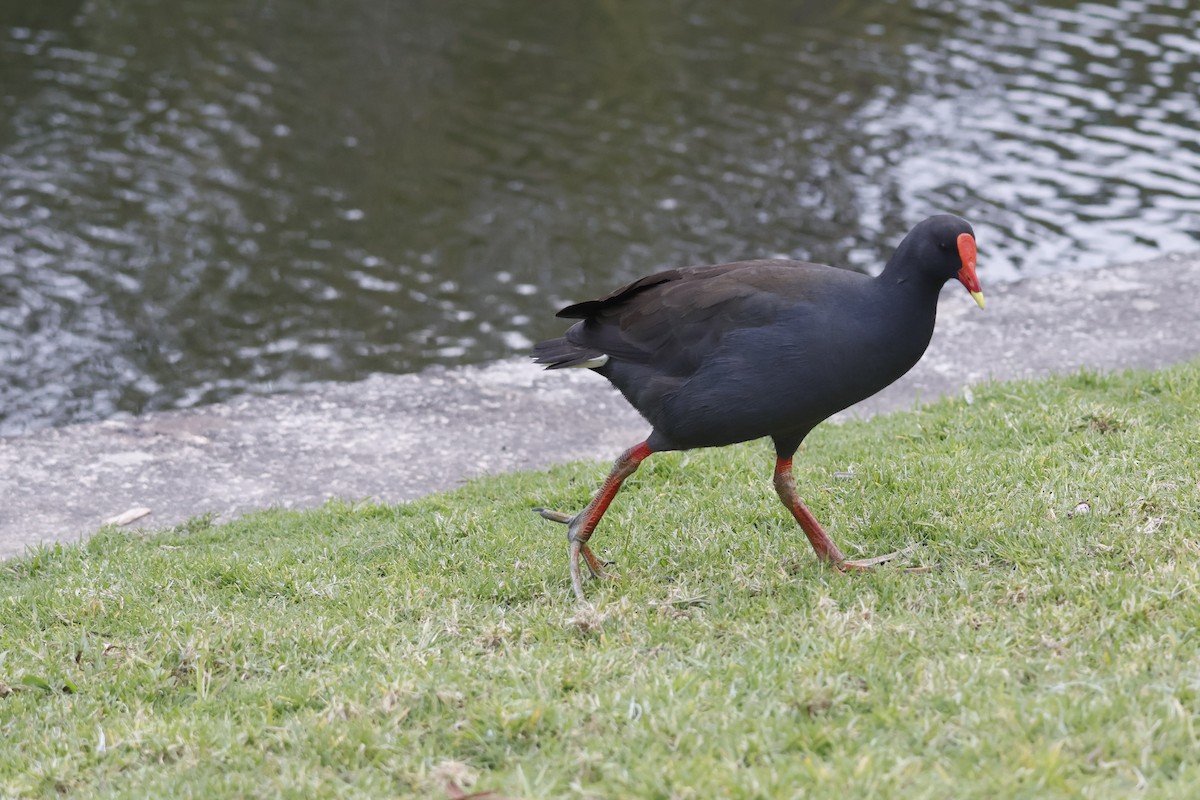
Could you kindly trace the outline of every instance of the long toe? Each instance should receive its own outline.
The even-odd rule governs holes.
[[[615,562],[609,561],[604,561],[598,558],[588,546],[585,544],[581,546],[580,551],[585,561],[592,576],[598,578],[606,578],[610,580],[615,580],[615,577],[605,570],[605,567],[612,565]]]
[[[854,560],[845,560],[836,565],[839,571],[846,572],[864,571],[889,562],[897,560],[913,553],[918,547],[914,544],[888,554],[866,559]],[[911,572],[926,572],[932,568],[926,567],[906,568]]]
[[[837,569],[842,572],[866,571],[878,566],[895,560],[901,556],[901,551],[896,551],[891,553],[866,559],[854,560],[846,560],[836,565]]]
[[[541,507],[536,507],[532,509],[545,519],[556,522],[569,525],[573,521],[574,516],[566,513]]]
[[[865,559],[843,560],[839,562],[826,561],[831,567],[844,574],[869,571],[884,564],[898,560],[910,555],[918,549],[915,544],[884,555]],[[811,562],[805,558],[787,563],[783,566],[790,574],[806,568]],[[932,571],[933,567],[926,565],[914,567],[905,567],[904,571],[914,573],[923,573]]]
[[[580,603],[587,603],[583,590],[581,571],[579,567],[579,561],[583,546],[579,541],[571,541],[569,548],[569,561],[572,586],[577,598]]]

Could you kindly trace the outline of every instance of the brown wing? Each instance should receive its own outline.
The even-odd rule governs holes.
[[[566,333],[567,341],[581,348],[606,354],[611,358],[639,364],[652,364],[658,374],[680,376],[691,374],[707,354],[714,353],[721,338],[730,331],[774,324],[782,314],[817,299],[826,290],[845,281],[866,280],[865,276],[824,266],[784,260],[764,260],[713,266],[675,269],[642,278],[602,298],[573,305],[561,310],[558,315],[583,319]]]

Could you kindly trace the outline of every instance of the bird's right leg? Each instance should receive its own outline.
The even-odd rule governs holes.
[[[574,516],[543,508],[534,508],[545,519],[567,524],[571,575],[575,593],[581,602],[586,602],[583,592],[579,563],[581,554],[593,575],[599,577],[605,575],[603,564],[588,547],[588,541],[603,515],[619,490],[624,480],[636,471],[641,462],[654,451],[645,441],[629,449],[618,458],[600,489],[585,508]]]
[[[779,498],[792,514],[808,538],[818,558],[831,564],[840,569],[846,560],[840,550],[799,497],[795,486],[791,458],[777,457],[773,483]]]
[[[792,459],[778,456],[774,474],[774,485],[778,495],[783,503],[790,511],[808,538],[818,558],[844,573],[867,570],[879,565],[896,559],[908,552],[907,549],[872,558],[859,560],[847,560],[808,508],[801,500],[796,490],[792,468]],[[924,567],[908,571],[925,571]]]

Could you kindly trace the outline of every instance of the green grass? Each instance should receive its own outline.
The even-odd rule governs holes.
[[[142,536],[105,531],[79,546],[51,546],[0,566],[0,797],[453,797],[453,786],[517,797],[1191,797],[1200,796],[1200,363],[1148,374],[1079,375],[1046,382],[995,385],[913,412],[817,429],[795,461],[798,489],[850,558],[917,545],[908,563],[933,567],[921,575],[890,568],[848,578],[821,566],[770,488],[771,453],[767,444],[651,457],[627,484],[592,541],[600,555],[616,560],[619,583],[588,582],[593,613],[576,607],[568,579],[564,527],[537,519],[530,506],[576,509],[585,503],[607,466],[586,464],[474,482],[460,490],[399,507],[337,504],[310,513],[266,512],[222,526],[200,518],[184,528]]]

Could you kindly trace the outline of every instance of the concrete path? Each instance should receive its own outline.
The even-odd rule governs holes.
[[[545,372],[519,358],[477,367],[373,378],[359,383],[320,385],[293,395],[245,398],[220,405],[43,431],[0,440],[0,559],[40,542],[78,540],[109,519],[141,506],[152,512],[131,525],[166,527],[210,511],[225,519],[258,507],[313,507],[332,497],[398,502],[454,486],[481,474],[538,468],[573,459],[611,458],[643,437],[649,429],[602,378],[584,370]],[[1200,254],[985,287],[988,310],[981,312],[955,282],[943,292],[934,342],[922,362],[898,383],[847,413],[868,414],[908,407],[989,378],[1027,377],[1090,368],[1158,367],[1200,356]]]

